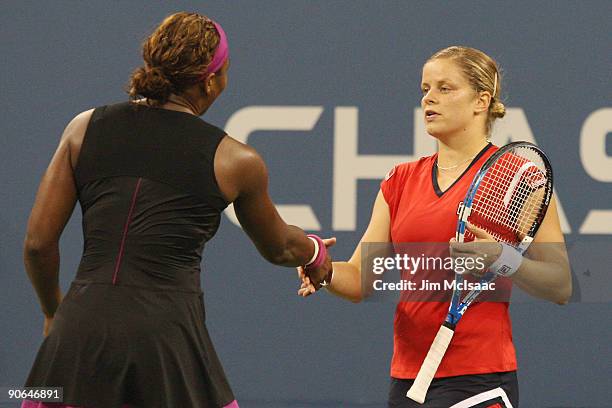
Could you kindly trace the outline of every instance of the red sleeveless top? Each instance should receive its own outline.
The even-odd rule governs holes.
[[[447,243],[455,234],[458,205],[464,198],[473,178],[482,165],[498,148],[488,144],[472,162],[466,171],[444,193],[438,188],[435,165],[437,154],[413,162],[397,165],[381,184],[381,190],[390,210],[391,226],[391,239],[392,243],[429,242]],[[517,366],[509,313],[509,304],[505,302],[477,302],[472,304],[458,324],[451,344],[439,367],[435,377],[440,377],[510,371],[516,370]],[[434,338],[447,314],[449,302],[401,302],[397,305],[394,321],[394,349],[391,367],[391,377],[409,379],[415,378]]]

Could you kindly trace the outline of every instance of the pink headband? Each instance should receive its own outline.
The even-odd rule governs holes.
[[[220,24],[214,21],[213,22],[215,27],[219,34],[220,38],[219,43],[216,49],[212,60],[206,69],[204,76],[205,77],[211,73],[217,72],[225,63],[229,56],[229,51],[227,39],[226,35]]]

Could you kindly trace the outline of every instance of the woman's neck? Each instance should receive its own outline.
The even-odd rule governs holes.
[[[200,115],[198,107],[187,98],[177,95],[172,94],[168,99],[161,107],[167,109],[180,111],[193,114],[193,115],[198,116]]]
[[[474,137],[450,138],[444,140],[438,139],[438,165],[442,167],[448,167],[455,166],[469,160],[473,159],[489,142],[485,135],[482,135]]]

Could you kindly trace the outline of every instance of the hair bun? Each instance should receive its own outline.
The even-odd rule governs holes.
[[[162,69],[158,67],[140,67],[133,72],[131,78],[131,84],[130,95],[134,97],[138,95],[148,98],[165,102],[174,89],[172,82],[166,77]]]
[[[502,118],[506,115],[506,110],[505,105],[501,102],[497,101],[493,101],[491,108],[491,115],[496,118]]]

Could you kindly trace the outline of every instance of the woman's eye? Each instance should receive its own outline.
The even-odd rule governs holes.
[[[421,90],[423,95],[427,94],[428,90],[429,89],[423,88]]]
[[[440,88],[442,92],[446,92],[450,91],[450,88],[445,86],[444,86]]]

